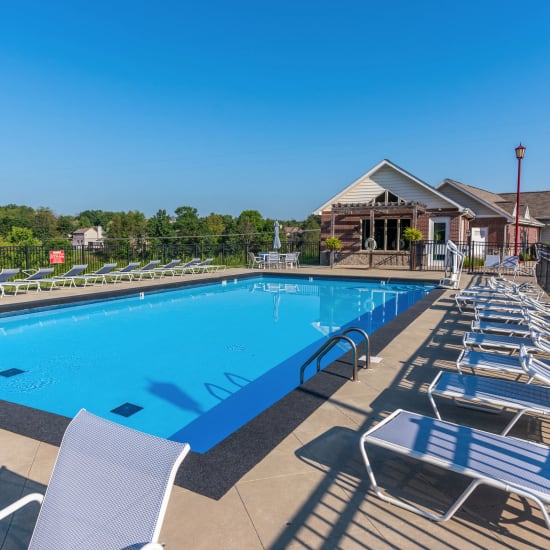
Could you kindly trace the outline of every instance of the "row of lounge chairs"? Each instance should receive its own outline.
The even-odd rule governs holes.
[[[487,285],[461,291],[455,297],[461,312],[467,307],[472,307],[474,315],[470,330],[463,335],[463,348],[456,362],[457,373],[440,371],[429,387],[428,394],[435,418],[399,409],[361,436],[360,450],[375,493],[382,499],[435,521],[450,519],[479,485],[489,485],[531,500],[539,506],[546,525],[550,529],[550,446],[507,435],[524,414],[550,415],[550,305],[534,288],[503,279],[491,279]],[[367,452],[368,444],[380,447],[465,476],[472,481],[444,514],[438,514],[412,503],[389,495],[378,486]],[[512,417],[498,434],[446,421],[437,406],[436,399],[452,399],[458,404],[493,412],[512,411]],[[464,368],[469,368],[473,374],[464,374]],[[494,376],[484,376],[477,373],[490,373]]]
[[[52,290],[60,287],[81,285],[86,286],[96,284],[105,284],[109,282],[115,283],[123,281],[132,281],[158,277],[183,275],[187,273],[209,273],[224,270],[227,266],[214,264],[214,258],[209,258],[202,260],[197,257],[183,264],[179,258],[161,266],[159,260],[153,260],[141,267],[139,262],[132,262],[121,268],[117,268],[117,263],[107,263],[96,271],[87,273],[87,264],[81,264],[75,265],[64,274],[53,276],[54,268],[40,268],[32,273],[28,273],[26,278],[15,278],[20,272],[19,268],[4,269],[0,270],[0,294],[2,298],[10,289],[15,296],[20,290],[25,291],[35,288],[38,293],[44,286]]]

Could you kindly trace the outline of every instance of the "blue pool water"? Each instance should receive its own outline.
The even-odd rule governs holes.
[[[0,399],[70,417],[83,407],[98,415],[155,435],[190,443],[193,450],[203,453],[298,386],[300,367],[330,334],[348,326],[357,326],[371,333],[429,292],[434,286],[414,284],[391,284],[338,280],[310,280],[299,278],[265,278],[230,280],[206,285],[47,309],[37,312],[0,316]],[[349,350],[346,346],[334,351],[332,359]],[[315,374],[315,364],[306,371],[306,378]]]

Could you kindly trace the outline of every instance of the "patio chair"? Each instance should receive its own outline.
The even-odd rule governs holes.
[[[27,495],[0,512],[1,520],[30,502],[40,502],[41,506],[30,544],[29,550],[49,548],[57,550],[137,549],[142,548],[163,550],[158,539],[177,469],[191,448],[188,444],[165,440],[103,419],[81,410],[67,427],[45,495],[36,493]]]
[[[133,281],[133,273],[132,273],[135,269],[139,267],[140,263],[138,262],[129,262],[128,265],[118,270],[109,273],[109,278],[114,282],[118,282],[125,278],[129,281]]]
[[[550,447],[524,440],[487,432],[398,409],[378,424],[363,434],[360,440],[360,449],[373,490],[380,499],[435,521],[449,520],[478,486],[486,485],[530,499],[538,505],[548,528],[550,528],[550,517],[546,508],[550,503]],[[465,476],[471,481],[464,491],[449,507],[445,513],[439,515],[401,499],[388,495],[380,489],[366,451],[367,445],[374,445],[390,452],[409,457],[430,465]],[[431,491],[428,484],[425,491]]]
[[[273,267],[278,268],[281,266],[281,258],[279,253],[277,252],[268,252],[265,257],[266,266],[269,268],[269,267]]]
[[[7,282],[8,281],[20,272],[20,268],[13,268],[9,269],[5,268],[0,271],[0,292],[2,297],[5,295],[3,283]]]
[[[260,256],[256,256],[253,252],[248,252],[248,259],[249,257],[248,267],[252,268],[258,268],[265,269],[266,266],[264,257]]]
[[[84,282],[84,286],[87,286],[88,282],[95,283],[99,281],[103,284],[107,284],[107,276],[116,268],[117,264],[115,263],[107,263],[93,273],[84,274],[80,277]]]
[[[285,268],[298,268],[299,266],[299,256],[300,252],[289,252],[291,253],[287,253],[284,257],[284,262]]]
[[[536,384],[532,384],[481,376],[460,374],[440,371],[428,388],[428,396],[436,417],[442,419],[435,400],[433,396],[450,398],[458,402],[481,406],[485,411],[487,406],[493,412],[506,409],[516,411],[513,417],[500,433],[505,436],[525,413],[550,415],[550,387]]]

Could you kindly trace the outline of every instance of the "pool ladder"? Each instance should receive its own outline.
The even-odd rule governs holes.
[[[300,384],[303,384],[304,380],[304,372],[306,368],[313,360],[317,359],[317,372],[320,372],[321,366],[320,366],[322,357],[327,353],[337,344],[342,341],[346,342],[351,345],[353,367],[352,380],[357,381],[358,360],[357,351],[357,346],[353,339],[348,336],[349,333],[354,332],[361,334],[365,340],[366,360],[364,368],[369,368],[370,362],[370,342],[368,334],[363,330],[357,327],[351,327],[344,330],[342,333],[331,336],[302,366],[300,370]]]

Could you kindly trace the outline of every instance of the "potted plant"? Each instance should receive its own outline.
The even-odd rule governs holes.
[[[330,267],[333,268],[334,262],[335,252],[342,249],[343,245],[339,238],[335,237],[328,237],[325,241],[325,247],[329,250],[330,260]]]
[[[412,243],[415,243],[422,240],[423,236],[421,231],[415,228],[408,227],[403,230],[402,236],[403,240],[410,243],[409,247],[410,251],[410,270],[415,270],[417,266],[417,257],[422,258],[422,249],[418,250],[418,247],[413,247]]]

